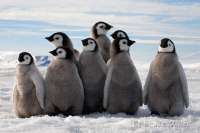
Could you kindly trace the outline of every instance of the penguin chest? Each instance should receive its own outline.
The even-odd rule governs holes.
[[[18,81],[17,90],[15,92],[15,103],[17,108],[18,114],[24,117],[28,117],[32,115],[35,115],[41,112],[42,109],[41,108],[39,104],[38,100],[36,96],[36,90],[34,85],[30,79],[25,76],[23,81]]]
[[[112,81],[120,85],[121,86],[127,86],[131,85],[134,81],[135,79],[134,74],[135,76],[135,71],[133,67],[134,66],[132,66],[129,64],[117,64],[117,66],[112,68],[114,69],[112,70],[111,71],[112,75],[111,79],[112,77]]]
[[[65,108],[63,107],[69,104],[67,103],[73,103],[78,93],[80,95],[81,87],[80,81],[77,69],[75,64],[69,62],[65,62],[65,63],[54,64],[48,68],[46,80],[47,86],[48,95],[49,95],[52,102],[56,105],[61,108]]]
[[[153,70],[153,73],[152,78],[154,79],[153,82],[157,88],[161,89],[165,89],[169,88],[172,84],[178,80],[178,72],[176,68],[177,67],[165,66],[159,66]]]
[[[30,97],[28,96],[32,95],[32,91],[35,90],[35,87],[32,81],[28,75],[29,74],[22,74],[18,75],[17,83],[17,87],[21,97],[23,98],[24,97]]]
[[[48,75],[49,73],[48,78],[49,78],[55,81],[55,83],[59,84],[63,84],[67,81],[73,81],[77,76],[77,69],[75,64],[70,62],[66,62],[68,61],[64,62],[59,62],[54,64],[48,68]]]
[[[79,66],[81,77],[82,77],[82,81],[87,85],[99,85],[97,84],[103,80],[105,80],[106,74],[106,65],[100,54],[96,53],[93,54],[89,53],[85,53],[84,55],[83,53],[79,61],[79,64],[80,68]]]
[[[98,46],[102,49],[107,52],[109,52],[110,47],[111,43],[108,37],[104,35],[103,35],[101,36],[100,36],[96,39]]]
[[[89,67],[85,67],[85,68],[82,72],[83,78],[82,80],[87,84],[98,84],[98,82],[100,82],[103,78],[105,81],[105,77],[106,75],[101,67],[97,65]]]

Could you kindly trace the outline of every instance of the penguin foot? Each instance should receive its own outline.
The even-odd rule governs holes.
[[[160,115],[160,113],[156,111],[151,111],[151,115]]]
[[[135,112],[126,112],[127,115],[135,115],[137,113]]]

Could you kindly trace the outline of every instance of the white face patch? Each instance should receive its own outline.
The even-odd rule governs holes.
[[[21,62],[18,63],[21,64],[27,65],[31,63],[31,57],[28,55],[24,55],[23,59],[25,60]]]
[[[126,35],[122,32],[118,32],[117,35],[117,37],[126,37]]]
[[[161,48],[163,47],[159,46],[158,51],[161,52],[165,53],[166,52],[173,52],[174,48],[174,45],[169,39],[167,43],[168,46],[165,48]]]
[[[67,58],[66,57],[67,53],[66,52],[64,49],[60,48],[58,49],[57,49],[56,53],[57,51],[57,57],[61,59]]]
[[[86,46],[84,46],[84,51],[93,51],[94,50],[96,45],[94,41],[92,40],[88,40],[88,45]]]
[[[105,35],[107,33],[106,26],[105,24],[101,23],[96,26],[98,36],[99,35]]]
[[[60,47],[63,46],[63,37],[61,35],[57,34],[53,36],[53,40],[54,39],[51,43],[53,43],[56,47]]]
[[[129,47],[128,45],[128,41],[125,39],[123,39],[119,41],[119,46],[121,51],[128,51]]]

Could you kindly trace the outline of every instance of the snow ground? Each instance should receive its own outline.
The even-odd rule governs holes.
[[[86,133],[96,133],[104,132],[102,133],[112,132],[117,133],[117,132],[121,133],[138,132],[136,133],[157,132],[163,132],[167,133],[178,132],[185,132],[200,133],[200,88],[199,90],[200,82],[200,71],[192,70],[186,70],[186,74],[188,79],[190,100],[190,105],[183,115],[179,117],[166,117],[150,116],[150,113],[146,107],[146,106],[141,107],[137,115],[133,116],[129,116],[124,114],[120,114],[112,115],[105,113],[100,114],[98,113],[92,114],[85,116],[71,116],[67,117],[59,116],[52,117],[46,116],[40,116],[23,119],[17,118],[12,111],[11,97],[13,84],[14,84],[14,70],[8,70],[8,71],[0,73],[0,133],[42,133],[46,132],[51,133]],[[144,84],[144,81],[147,73],[144,69],[139,71],[142,80]]]

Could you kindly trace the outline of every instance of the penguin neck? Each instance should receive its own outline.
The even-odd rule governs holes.
[[[121,51],[119,47],[116,47],[116,46],[112,44],[110,50],[110,54],[111,58],[117,55],[118,54],[122,53],[126,53],[130,55],[129,53],[129,49],[128,51]]]
[[[35,64],[33,63],[30,65],[19,64],[17,65],[16,74],[27,74],[34,66],[35,68]]]
[[[176,53],[159,53],[159,55],[158,53],[156,57],[159,61],[160,59],[160,62],[163,62],[159,64],[164,64],[162,65],[166,66],[170,65],[173,61],[174,60],[178,60],[178,57]]]
[[[111,61],[109,61],[113,63],[110,63],[118,66],[119,65],[126,65],[130,63],[132,64],[133,63],[132,60],[127,52],[122,52],[115,55],[116,56],[111,57]]]
[[[102,35],[97,35],[97,38],[102,37],[103,38],[107,38],[107,35],[105,34],[100,34]]]
[[[73,45],[70,39],[69,38],[65,38],[63,41],[63,47],[64,47],[68,48],[73,49]]]
[[[94,49],[92,50],[83,50],[84,52],[91,53],[95,53],[99,52],[99,49],[97,45],[96,45]]]
[[[72,55],[68,55],[66,58],[62,58],[56,57],[53,59],[60,61],[70,61],[74,62],[75,60],[74,52]]]
[[[112,51],[111,54],[111,58],[113,58],[120,54],[124,54],[127,55],[125,54],[129,55],[129,51]]]
[[[157,56],[171,57],[174,56],[174,57],[178,57],[176,53],[177,52],[158,52]]]
[[[100,37],[107,37],[106,34],[102,34],[98,35],[97,32],[93,32],[92,35],[95,39],[99,38]]]

